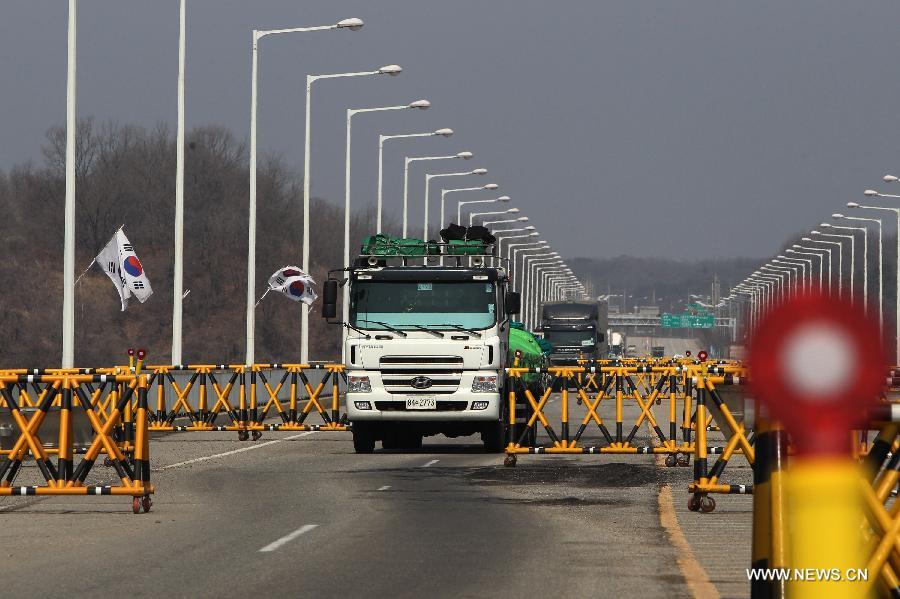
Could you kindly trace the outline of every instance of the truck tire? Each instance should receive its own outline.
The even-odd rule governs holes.
[[[381,444],[383,449],[388,450],[392,450],[401,449],[403,446],[403,442],[401,434],[397,431],[390,428],[383,430]]]
[[[498,453],[503,451],[505,446],[505,425],[501,420],[495,424],[489,425],[486,429],[481,432],[481,437],[484,447],[486,453]]]
[[[355,423],[352,428],[353,443],[356,454],[369,454],[373,453],[375,446],[375,432],[372,426],[365,423]]]
[[[406,449],[416,450],[422,448],[423,435],[412,430],[401,435],[401,443],[403,448]]]

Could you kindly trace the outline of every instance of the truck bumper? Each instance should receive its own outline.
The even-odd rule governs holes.
[[[374,390],[368,393],[348,393],[346,398],[347,414],[350,421],[415,421],[420,422],[431,421],[497,421],[500,417],[501,397],[499,393],[477,393],[461,391],[436,396],[436,409],[421,410],[417,409],[408,410],[406,406],[407,396]],[[473,409],[473,403],[484,402],[488,405],[483,409]]]

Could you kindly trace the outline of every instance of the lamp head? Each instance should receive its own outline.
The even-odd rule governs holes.
[[[498,189],[499,185],[495,183],[490,183],[483,186],[483,189],[489,190],[493,190]]]
[[[443,128],[437,130],[433,132],[433,135],[447,137],[449,137],[453,135],[453,130],[449,128]]]
[[[528,226],[524,228],[526,229],[524,230],[532,231],[536,230],[534,226]]]
[[[833,226],[829,223],[820,223],[820,227],[825,228],[830,228]]]
[[[832,218],[839,219],[845,218],[845,216],[843,214],[839,213],[831,214]]]
[[[875,190],[871,189],[867,189],[864,191],[864,195],[868,197],[875,197],[879,195],[879,193]]]
[[[476,168],[471,171],[471,174],[479,175],[483,175],[487,173],[487,169],[483,168]]]
[[[356,31],[360,29],[364,26],[363,20],[358,18],[350,18],[339,21],[335,26],[340,29],[348,29],[352,31]]]
[[[859,206],[859,204],[855,202],[847,202],[846,206],[850,208],[858,208]]]
[[[893,175],[885,175],[882,179],[886,182],[897,182],[899,178]]]
[[[464,151],[456,154],[456,157],[459,158],[466,160],[470,159],[473,157],[473,153],[469,151]]]
[[[807,237],[802,237],[801,240],[804,241],[810,242],[813,241],[811,238]]]
[[[814,235],[821,235],[821,232],[817,230],[811,230],[810,233]]]
[[[407,105],[408,108],[415,108],[423,110],[428,109],[431,105],[430,101],[423,99],[418,100],[414,101]]]
[[[377,72],[380,74],[385,74],[393,76],[399,75],[402,71],[402,69],[399,65],[391,64],[379,68]]]
[[[519,208],[515,207],[514,207],[507,210],[505,211],[508,213],[510,213],[514,214],[519,212],[520,210]]]
[[[507,202],[511,201],[511,200],[510,196],[506,195],[504,195],[497,198],[496,197],[496,201],[501,202]]]
[[[515,220],[522,222],[526,222],[530,219],[526,216],[521,216],[523,217],[519,217]]]

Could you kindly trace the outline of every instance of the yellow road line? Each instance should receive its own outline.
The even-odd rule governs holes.
[[[666,532],[670,542],[676,552],[676,561],[688,588],[693,597],[704,599],[720,599],[720,594],[709,578],[705,570],[696,558],[678,522],[674,506],[672,491],[670,485],[666,484],[661,486],[658,496],[658,506],[660,517],[660,523]],[[665,468],[665,457],[661,454],[655,454],[655,464],[657,468]],[[659,439],[651,432],[651,441],[654,446],[659,446]]]
[[[658,500],[661,526],[666,530],[670,542],[676,551],[676,560],[690,592],[694,597],[706,599],[718,599],[720,595],[717,589],[711,582],[705,570],[697,560],[678,522],[674,507],[672,492],[669,485],[663,485],[659,491]]]

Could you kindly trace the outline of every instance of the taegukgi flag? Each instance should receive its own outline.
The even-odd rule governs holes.
[[[97,256],[95,260],[114,284],[119,294],[123,312],[127,307],[129,297],[133,295],[143,304],[152,294],[152,288],[141,263],[128,239],[120,227],[110,241]]]
[[[307,305],[312,304],[317,297],[314,287],[315,281],[306,273],[297,267],[293,266],[287,266],[278,270],[269,278],[268,285],[270,290],[277,291],[283,294],[292,300],[302,302]]]

